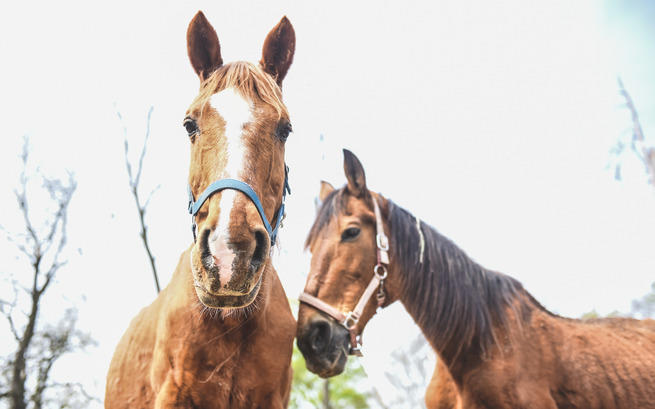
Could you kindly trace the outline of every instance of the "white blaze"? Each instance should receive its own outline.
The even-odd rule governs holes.
[[[211,106],[218,112],[225,122],[226,158],[226,166],[221,178],[227,178],[240,179],[240,174],[244,171],[245,161],[245,150],[242,138],[243,126],[251,120],[251,104],[234,90],[230,88],[222,91],[212,96],[210,102]],[[228,229],[231,211],[238,193],[234,190],[228,189],[222,191],[220,202],[220,211],[218,223],[209,239],[209,247],[218,264],[220,274],[221,286],[225,286],[230,278],[232,270],[232,262],[235,256],[231,250],[227,248],[226,244],[229,240],[229,233]]]

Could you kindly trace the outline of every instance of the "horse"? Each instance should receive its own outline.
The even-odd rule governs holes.
[[[581,320],[562,317],[548,311],[513,277],[481,267],[451,241],[433,228],[380,194],[368,190],[363,166],[354,154],[344,149],[344,168],[347,184],[338,190],[323,181],[320,195],[321,205],[305,243],[311,252],[310,270],[298,312],[297,343],[309,370],[323,377],[330,377],[342,372],[349,353],[357,353],[365,326],[377,310],[399,300],[420,328],[438,356],[438,367],[427,392],[426,403],[430,408],[525,408],[544,409],[567,408],[655,408],[655,321],[620,318]]]
[[[105,408],[282,408],[287,407],[292,377],[291,362],[295,323],[286,295],[269,257],[284,213],[284,199],[289,186],[283,148],[291,130],[288,111],[282,101],[281,84],[292,62],[295,49],[295,32],[289,20],[284,16],[265,38],[260,64],[240,61],[223,64],[217,33],[200,10],[190,22],[187,32],[187,51],[192,66],[200,80],[200,92],[187,110],[183,123],[190,142],[189,211],[192,215],[193,243],[182,254],[171,281],[155,300],[134,318],[116,348],[107,376]]]

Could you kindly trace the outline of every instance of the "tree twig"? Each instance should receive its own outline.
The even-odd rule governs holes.
[[[625,87],[620,77],[618,79],[619,91],[626,101],[626,105],[630,112],[633,126],[632,131],[631,148],[639,159],[644,165],[646,172],[649,176],[649,183],[655,185],[655,149],[651,147],[646,147],[643,131],[636,108],[632,99]]]
[[[129,145],[126,126],[123,123],[125,162],[129,180],[130,189],[136,204],[141,229],[140,234],[152,271],[157,293],[161,292],[156,265],[154,256],[151,250],[147,232],[147,226],[145,220],[145,215],[152,196],[159,189],[160,185],[151,190],[145,203],[142,206],[139,191],[140,178],[143,170],[143,163],[147,149],[147,144],[150,134],[150,129],[151,117],[154,107],[150,106],[147,116],[146,131],[142,147],[137,164],[136,173],[134,175],[132,164],[129,158]],[[122,123],[123,122],[122,115],[117,110],[117,115]]]

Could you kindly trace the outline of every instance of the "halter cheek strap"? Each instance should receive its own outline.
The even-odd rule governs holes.
[[[188,187],[188,193],[189,197],[188,210],[192,217],[192,229],[194,240],[196,240],[196,226],[195,217],[198,212],[206,200],[212,195],[223,190],[228,189],[236,190],[245,194],[254,204],[261,218],[271,240],[271,247],[275,244],[276,239],[279,227],[280,227],[285,214],[285,204],[286,194],[291,192],[288,181],[288,174],[289,168],[285,165],[285,176],[282,199],[279,209],[276,213],[276,222],[275,227],[272,227],[267,218],[260,200],[253,188],[245,182],[234,179],[221,179],[214,182],[207,187],[195,201],[190,184]]]
[[[377,265],[373,268],[374,273],[373,277],[352,311],[345,313],[314,296],[304,292],[299,295],[299,301],[309,305],[329,315],[348,330],[350,334],[350,349],[349,354],[353,355],[362,356],[361,349],[361,337],[357,332],[357,325],[362,314],[365,308],[376,289],[377,289],[376,297],[378,309],[382,307],[386,298],[384,290],[384,281],[388,275],[387,266],[389,262],[388,252],[389,248],[388,239],[384,232],[381,214],[377,200],[373,198],[374,209],[376,222]]]

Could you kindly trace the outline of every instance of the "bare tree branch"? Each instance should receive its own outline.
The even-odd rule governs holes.
[[[61,388],[67,391],[74,391],[80,395],[88,402],[94,401],[98,403],[102,403],[102,401],[98,398],[89,394],[84,388],[82,384],[78,382],[68,382],[64,383],[51,383],[47,386],[50,388]],[[59,407],[63,409],[71,407],[68,405],[62,405]]]
[[[15,283],[14,283],[14,300],[11,302],[0,300],[0,310],[7,320],[11,331],[14,338],[16,342],[19,342],[20,340],[16,326],[13,319],[13,311],[16,305],[17,301],[17,293]],[[5,306],[9,307],[6,311]]]
[[[27,379],[30,373],[29,364],[34,357],[29,353],[40,333],[37,330],[37,322],[42,297],[52,282],[58,270],[64,265],[66,261],[60,261],[67,239],[66,225],[68,207],[77,186],[71,173],[66,184],[60,180],[43,177],[43,187],[49,194],[51,199],[55,204],[56,209],[45,222],[45,227],[41,230],[37,229],[30,211],[28,192],[28,172],[29,144],[27,138],[25,138],[21,155],[22,167],[19,179],[19,187],[14,191],[23,222],[24,235],[8,236],[20,252],[26,255],[32,269],[31,287],[25,289],[30,299],[30,306],[25,325],[19,330],[13,318],[14,308],[17,304],[16,300],[12,303],[5,302],[2,306],[2,311],[9,323],[10,328],[17,343],[17,347],[9,364],[10,389],[2,395],[9,399],[11,409],[26,409]],[[61,354],[41,355],[40,362],[45,362],[45,366],[40,364],[37,374],[36,387],[32,392],[30,400],[37,403],[35,407],[39,408],[51,366]],[[14,280],[14,295],[18,298],[18,291]],[[44,262],[45,258],[51,262]]]
[[[151,116],[154,108],[155,107],[151,106],[148,111],[146,125],[146,131],[143,143],[143,146],[140,154],[137,171],[137,174],[134,181],[137,187],[139,183],[143,167],[143,161],[145,156],[147,145],[148,140],[150,135],[150,130]]]
[[[645,168],[646,172],[649,176],[649,182],[655,186],[655,148],[646,146],[642,127],[641,126],[636,108],[630,95],[625,88],[621,78],[618,77],[619,91],[626,101],[626,107],[630,110],[633,127],[632,128],[632,136],[630,144],[631,149],[643,164]]]
[[[159,189],[160,185],[151,190],[145,203],[142,206],[139,191],[140,178],[143,170],[143,163],[147,148],[147,144],[150,134],[150,129],[151,117],[154,107],[151,106],[147,114],[146,131],[136,170],[136,175],[133,174],[133,169],[132,164],[129,158],[129,145],[126,126],[123,123],[124,142],[124,149],[126,168],[128,173],[130,189],[134,198],[137,209],[141,229],[140,234],[152,271],[155,283],[157,294],[161,291],[154,257],[150,247],[145,220],[145,215],[152,196]],[[123,124],[122,115],[117,111],[118,118]]]
[[[158,184],[150,193],[144,205],[143,206],[144,210],[147,209],[151,199],[155,192],[161,188],[161,184]]]

